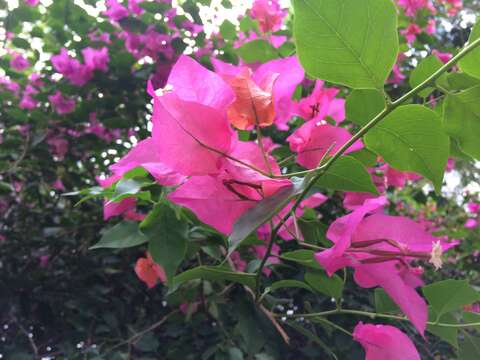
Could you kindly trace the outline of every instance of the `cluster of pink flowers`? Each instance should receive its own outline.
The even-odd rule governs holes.
[[[469,213],[470,213],[472,217],[469,217],[466,222],[464,226],[469,229],[473,229],[478,227],[479,226],[480,212],[480,204],[476,202],[469,202],[467,205],[467,209]]]
[[[259,25],[260,31],[264,33],[268,33],[273,32],[280,30],[283,23],[284,18],[288,15],[288,9],[282,9],[280,5],[278,0],[255,0],[250,11],[250,14],[252,18],[257,20]]]
[[[82,54],[84,59],[84,64],[69,55],[67,49],[63,48],[61,49],[60,53],[51,57],[51,62],[55,70],[69,80],[71,84],[78,86],[82,86],[92,79],[94,71],[97,70],[105,72],[108,70],[109,56],[107,47],[103,47],[99,49],[88,47],[82,50]]]

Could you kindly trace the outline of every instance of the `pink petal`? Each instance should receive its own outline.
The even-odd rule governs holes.
[[[214,174],[219,173],[219,161],[231,148],[233,132],[224,114],[219,112],[213,108],[199,103],[181,100],[175,93],[168,93],[154,99],[153,124],[152,132],[155,146],[163,163],[174,171],[187,176]]]
[[[402,331],[390,325],[372,324],[364,324],[361,322],[355,327],[353,335],[355,340],[361,343],[365,350],[366,354],[366,360],[420,360],[420,356],[413,343]]]
[[[207,69],[191,58],[187,56],[182,55],[173,67],[168,80],[168,84],[173,86],[173,90],[181,100],[195,102],[223,111],[233,102],[235,96],[229,85],[217,74]]]

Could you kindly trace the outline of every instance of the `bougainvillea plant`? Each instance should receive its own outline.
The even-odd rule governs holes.
[[[50,186],[68,197],[82,195],[81,204],[95,196],[103,200],[103,219],[116,221],[89,250],[134,248],[138,256],[133,271],[149,291],[160,291],[171,309],[156,324],[109,349],[136,346],[147,332],[166,326],[173,319],[192,319],[201,312],[223,331],[222,340],[202,351],[202,358],[283,358],[258,332],[257,323],[234,322],[235,305],[227,317],[221,308],[238,302],[238,313],[255,312],[285,348],[295,347],[299,335],[320,350],[298,350],[303,357],[346,355],[341,344],[329,344],[332,333],[360,344],[367,359],[420,359],[421,355],[433,356],[428,345],[432,335],[451,345],[444,355],[457,354],[460,359],[476,358],[480,323],[478,278],[450,278],[444,268],[459,260],[458,252],[478,257],[478,244],[470,243],[464,232],[478,228],[479,201],[473,196],[465,196],[466,210],[456,209],[463,232],[453,231],[449,212],[426,200],[420,208],[410,200],[426,192],[432,198],[441,196],[445,173],[455,172],[456,161],[469,170],[480,157],[479,133],[480,75],[480,22],[474,25],[467,40],[445,46],[435,37],[446,32],[442,21],[462,14],[462,1],[344,0],[293,0],[291,11],[276,1],[257,0],[236,25],[226,19],[217,31],[207,35],[195,15],[186,16],[189,2],[180,10],[164,2],[130,1],[126,3],[108,0],[97,29],[80,29],[90,39],[80,48],[68,49],[79,29],[72,28],[72,40],[51,50],[47,73],[29,72],[32,59],[18,51],[19,38],[6,31],[9,74],[0,84],[9,96],[2,101],[34,114],[48,114],[41,140],[34,124],[23,123],[24,114],[10,110],[16,133],[26,138],[24,152],[16,158],[4,179],[6,187],[19,194],[22,184],[14,175],[34,136],[52,153],[52,161],[60,164],[73,153],[75,161],[88,159],[88,146],[76,148],[74,139],[92,135],[107,144],[101,150],[119,152],[122,136],[134,138],[126,155],[93,167],[98,186],[74,191],[93,183],[93,175],[83,183],[64,184],[60,175],[52,178]],[[114,113],[135,117],[140,124],[113,128],[99,120]],[[135,94],[115,95],[131,75]],[[101,108],[104,96],[123,99],[111,109]],[[27,2],[21,9],[36,9],[37,2]],[[241,333],[242,341],[231,340],[229,333]],[[137,350],[150,351],[147,343]],[[8,202],[22,202],[13,195]]]

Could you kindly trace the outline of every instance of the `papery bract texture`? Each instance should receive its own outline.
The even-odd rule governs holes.
[[[332,155],[344,144],[351,139],[352,135],[346,130],[342,128],[333,126],[326,123],[317,123],[314,121],[309,121],[303,125],[287,138],[291,150],[297,153],[297,163],[308,169],[313,169],[317,167],[320,161],[328,149],[331,148],[330,155]],[[348,153],[363,148],[362,142],[358,140],[344,153]]]
[[[390,325],[372,324],[364,324],[360,321],[355,328],[353,334],[354,339],[362,345],[366,353],[366,360],[420,360],[420,356],[413,343],[408,336],[398,329]]]

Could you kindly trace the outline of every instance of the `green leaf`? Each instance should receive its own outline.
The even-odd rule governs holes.
[[[414,88],[418,86],[436,71],[442,67],[443,63],[434,55],[430,55],[421,61],[417,66],[412,72],[409,81],[411,87]],[[428,87],[417,94],[422,97],[427,97],[434,89],[433,87]]]
[[[476,360],[480,359],[480,336],[476,335],[477,336],[471,335],[465,331],[463,333],[464,337],[463,341],[460,342],[459,347],[459,353],[458,360]]]
[[[316,183],[316,186],[336,190],[358,192],[369,192],[374,194],[378,194],[376,188],[372,180],[370,175],[362,163],[353,157],[349,156],[342,156],[330,167],[326,173],[322,175]]]
[[[441,189],[444,171],[449,155],[449,137],[443,132],[439,116],[433,111],[421,105],[406,105],[398,108],[388,115],[376,126],[369,131],[365,137],[365,142],[368,148],[379,154],[387,162],[395,168],[401,171],[411,171],[421,174],[432,181],[438,193]]]
[[[26,39],[15,37],[17,38],[12,39],[12,41],[13,45],[19,48],[25,49],[29,49],[30,48],[30,44],[29,41],[25,40]]]
[[[456,139],[461,151],[477,159],[480,159],[480,143],[478,140],[478,134],[480,134],[480,85],[454,94],[447,95],[444,105],[444,115],[443,122],[445,130],[449,135]]]
[[[141,189],[143,185],[143,182],[135,179],[122,179],[116,184],[115,191],[113,197],[110,201],[115,202],[119,201],[125,198],[138,193]]]
[[[366,124],[382,111],[386,106],[385,96],[380,91],[369,89],[361,90],[355,89],[346,99],[345,109],[346,111],[346,118],[351,121],[361,126]]]
[[[305,185],[303,178],[291,178],[293,185],[280,190],[275,194],[260,201],[254,208],[250,209],[241,216],[233,226],[233,230],[228,239],[229,249],[229,253],[233,252],[248,235],[254,231],[260,226],[269,220],[283,208],[286,206],[293,197],[301,193]]]
[[[480,313],[470,312],[465,311],[463,314],[464,325],[465,324],[476,324],[471,327],[474,328],[478,331],[480,331]]]
[[[443,340],[449,343],[456,348],[458,348],[458,328],[453,327],[449,327],[434,325],[427,325],[427,331],[437,336]],[[458,324],[458,322],[452,314],[448,313],[440,317],[439,320],[440,323],[449,324]],[[436,321],[437,317],[436,313],[429,307],[429,319],[434,322]]]
[[[313,290],[311,286],[304,282],[296,280],[282,280],[272,283],[269,287],[271,292],[281,288],[302,288],[313,292]]]
[[[310,209],[305,209],[304,214],[298,221],[299,228],[303,236],[305,242],[316,245],[323,245],[328,246],[332,244],[326,237],[326,232],[328,227],[319,220],[315,211]]]
[[[377,155],[373,152],[366,148],[361,149],[361,150],[350,153],[348,155],[358,160],[366,167],[374,167],[377,163]]]
[[[378,313],[397,313],[401,312],[398,306],[382,288],[376,288],[374,291],[375,308]]]
[[[461,70],[468,74],[477,78],[480,78],[480,47],[478,47],[470,53],[465,56],[459,63]],[[480,38],[480,21],[478,21],[473,28],[469,38],[468,44],[470,44],[474,41]]]
[[[398,52],[397,11],[392,1],[388,0],[293,0],[295,14],[294,31],[299,58],[307,73],[317,78],[358,89],[382,89],[385,82],[396,60]]]
[[[210,281],[227,281],[239,283],[247,286],[253,289],[255,286],[255,281],[256,275],[251,273],[235,272],[221,266],[216,267],[212,266],[200,266],[186,271],[174,277],[172,291],[185,282],[196,279],[202,279]]]
[[[461,72],[451,72],[453,73],[448,73],[441,77],[436,81],[436,85],[448,91],[455,91],[464,90],[477,85],[480,85],[480,79],[475,78]]]
[[[220,32],[224,40],[234,40],[237,36],[237,30],[234,24],[227,20],[225,20],[220,26]]]
[[[131,17],[127,17],[120,20],[119,22],[122,27],[126,29],[130,32],[138,33],[142,33],[146,31],[147,29],[147,25],[142,21],[136,18]]]
[[[149,238],[149,251],[154,261],[163,267],[170,282],[175,274],[177,268],[184,258],[187,247],[187,235],[188,227],[186,222],[177,218],[174,210],[164,203],[158,203],[154,208],[140,225],[140,229]]]
[[[244,44],[240,47],[237,50],[238,55],[248,64],[256,62],[264,63],[274,59],[278,58],[278,53],[276,49],[271,45],[271,43],[265,40],[254,40]]]
[[[480,294],[471,287],[466,280],[457,280],[450,279],[438,282],[423,287],[422,290],[429,303],[433,308],[438,316],[441,316],[446,313],[459,309],[465,305],[471,304],[480,299]]]
[[[134,222],[129,222],[125,221],[118,224],[107,230],[103,235],[100,241],[89,249],[108,248],[127,248],[137,246],[142,244],[148,241],[148,239],[139,229],[138,223]]]
[[[315,252],[311,250],[297,250],[281,254],[281,259],[298,263],[304,266],[315,269],[322,269],[314,257]]]
[[[309,284],[314,290],[337,300],[341,299],[343,291],[343,281],[338,275],[334,274],[330,277],[323,271],[308,271],[305,275],[305,282]]]

